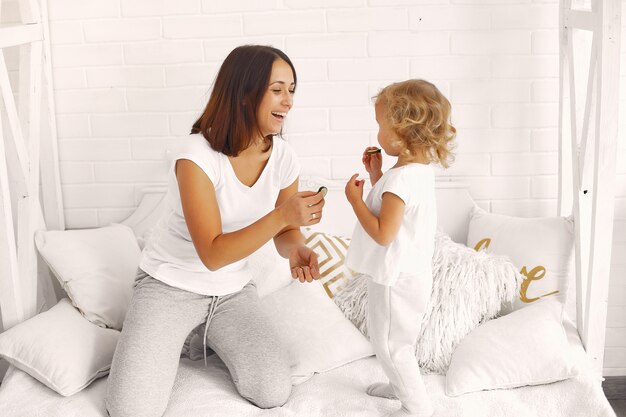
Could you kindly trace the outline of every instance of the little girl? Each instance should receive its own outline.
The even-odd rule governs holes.
[[[415,346],[420,331],[422,318],[431,294],[432,278],[432,260],[437,219],[433,162],[448,168],[448,160],[452,158],[451,143],[457,131],[450,123],[451,104],[432,83],[421,80],[409,80],[387,86],[375,97],[375,113],[379,129],[377,139],[385,154],[398,158],[395,165],[383,174],[381,150],[369,146],[363,153],[362,161],[370,177],[372,188],[364,203],[363,198],[364,180],[357,180],[357,174],[353,175],[345,187],[346,195],[358,219],[347,257],[347,266],[364,275],[368,283],[368,326],[370,338],[377,356],[390,384],[378,383],[368,386],[367,393],[374,396],[400,399],[402,407],[390,417],[415,416],[424,417],[432,415],[434,411],[426,391],[415,355]]]

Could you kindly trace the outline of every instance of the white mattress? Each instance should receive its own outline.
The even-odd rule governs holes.
[[[260,410],[239,396],[236,391],[225,366],[214,354],[209,359],[206,370],[203,361],[182,360],[166,417],[194,417],[201,416],[222,417],[242,416],[284,417],[289,416],[314,417],[380,416],[399,408],[399,401],[370,397],[364,393],[370,383],[384,380],[384,374],[374,357],[360,360],[314,377],[294,389],[288,402],[282,407],[269,410]],[[436,409],[435,417],[553,417],[557,416],[578,417],[604,417],[615,416],[601,389],[600,382],[590,376],[580,341],[572,324],[566,324],[568,335],[579,364],[580,373],[577,377],[551,384],[506,390],[483,391],[452,398],[444,394],[445,376],[425,375],[425,382]],[[18,369],[10,368],[0,388],[0,408],[3,417],[107,417],[102,404],[107,379],[97,380],[86,389],[71,397],[62,397]]]

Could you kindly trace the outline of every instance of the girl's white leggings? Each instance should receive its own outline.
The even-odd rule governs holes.
[[[420,332],[422,319],[431,294],[432,280],[431,273],[417,276],[401,276],[394,286],[381,285],[374,282],[371,277],[367,277],[368,283],[368,325],[369,335],[377,357],[396,395],[406,410],[410,412],[418,412],[430,403],[415,355],[415,346]]]

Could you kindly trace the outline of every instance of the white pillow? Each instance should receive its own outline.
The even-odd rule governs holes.
[[[88,321],[64,298],[54,307],[19,324],[0,334],[0,357],[6,359],[10,364],[23,371],[63,396],[70,396],[84,388],[96,379],[108,374],[112,358],[120,333],[116,330],[99,327]]]
[[[117,223],[107,227],[61,231],[38,231],[35,236],[36,245],[42,257],[67,293],[72,302],[89,321],[100,326],[121,329],[132,294],[134,282],[140,258],[140,250],[133,232],[129,227]]]
[[[289,260],[281,257],[276,250],[273,240],[270,240],[250,256],[248,260],[248,267],[251,272],[251,280],[255,282],[259,297],[262,298],[271,293],[287,285],[293,281],[290,270]]]
[[[553,298],[548,298],[481,325],[464,338],[454,352],[446,377],[446,395],[453,396],[482,390],[503,389],[549,383],[569,378],[575,374],[571,349],[562,324],[563,308],[561,303]]]
[[[262,300],[265,307],[276,325],[293,360],[292,371],[292,378],[294,385],[304,382],[315,374],[331,370],[348,363],[374,354],[371,344],[342,313],[325,292],[318,280],[307,284],[294,281],[287,286],[269,295]]]
[[[518,296],[513,305],[513,309],[521,308],[543,298],[556,298],[565,305],[573,252],[574,226],[571,218],[557,217],[523,218],[489,213],[476,206],[471,213],[467,241],[469,246],[479,250],[485,249],[495,254],[508,256],[524,277]]]

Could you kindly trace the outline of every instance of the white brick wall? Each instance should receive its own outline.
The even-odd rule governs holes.
[[[557,181],[558,53],[558,5],[556,0],[274,0],[261,2],[254,0],[49,0],[54,77],[62,177],[67,224],[70,228],[99,226],[125,218],[137,203],[143,187],[164,181],[163,155],[188,129],[203,107],[220,62],[233,47],[246,43],[271,44],[284,50],[296,64],[300,83],[286,128],[287,136],[302,159],[303,173],[344,178],[361,169],[359,153],[364,146],[375,143],[375,128],[371,98],[386,83],[412,77],[427,78],[440,87],[453,103],[453,120],[458,129],[457,163],[439,176],[460,177],[470,183],[470,191],[481,206],[502,213],[524,216],[547,216],[556,213]],[[605,364],[605,375],[626,375],[626,213],[626,141],[621,133],[615,208],[614,258],[611,277]],[[2,0],[4,21],[16,18],[16,0]],[[19,55],[11,50],[6,59],[15,68]],[[626,76],[621,85],[621,105],[626,105]],[[620,133],[626,130],[626,117],[620,118]],[[622,31],[622,46],[626,50],[626,30]],[[626,75],[626,52],[621,71]]]

